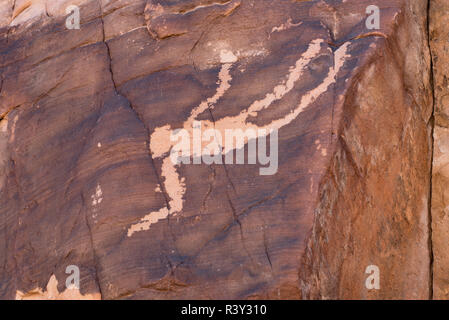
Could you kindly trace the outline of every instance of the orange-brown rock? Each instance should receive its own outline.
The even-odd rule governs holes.
[[[0,1],[0,217],[0,298],[27,298],[178,299],[411,299],[426,299],[432,296],[430,205],[433,106],[427,22],[428,10],[426,0],[326,0],[304,1],[261,0],[129,0],[43,1]],[[224,159],[242,146],[249,152],[248,141],[237,147],[219,146],[221,161],[196,163],[208,154],[200,145],[183,159],[191,163],[175,164],[169,154],[177,147],[169,135],[181,131],[193,134],[199,124],[224,136],[228,129],[253,130],[275,150],[271,141],[278,141],[278,161],[273,173],[260,174],[269,165],[224,163]],[[80,292],[65,293],[66,266],[77,265],[81,273]],[[70,4],[80,5],[81,30],[66,29],[65,7]],[[380,30],[366,29],[366,8],[372,4],[380,7]],[[379,266],[381,288],[370,291],[365,285],[368,265]]]
[[[435,299],[449,299],[449,275],[447,271],[449,264],[449,257],[447,246],[449,235],[448,215],[449,211],[448,193],[449,189],[449,173],[448,169],[449,159],[449,85],[448,81],[449,75],[449,31],[447,27],[449,20],[449,3],[446,1],[432,0],[430,3],[430,41],[432,50],[433,62],[434,88],[435,102],[434,125],[434,130],[433,137],[434,141],[432,187],[432,233],[433,255],[433,295]]]

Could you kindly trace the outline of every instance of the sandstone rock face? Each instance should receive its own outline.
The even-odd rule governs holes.
[[[439,1],[435,0],[431,1],[430,12],[430,37],[433,60],[433,65],[435,104],[434,149],[432,184],[432,227],[433,251],[434,263],[433,261],[434,276],[433,286],[435,299],[449,299],[449,275],[447,271],[449,264],[449,255],[447,251],[447,245],[449,237],[449,222],[448,218],[449,210],[448,190],[449,184],[449,173],[448,169],[449,161],[449,85],[448,81],[449,77],[449,31],[447,27],[449,20],[449,3],[446,1]]]
[[[430,286],[429,210],[431,135],[432,96],[429,80],[429,57],[426,32],[426,2],[408,2],[398,17],[394,30],[387,38],[385,46],[366,62],[357,79],[357,84],[348,90],[343,108],[336,151],[321,185],[313,232],[308,245],[304,269],[307,276],[301,283],[310,298],[417,299],[426,299],[431,295]],[[381,290],[367,291],[364,282],[365,276],[359,269],[369,265],[377,265],[382,272]]]
[[[430,215],[433,98],[428,33],[428,0],[331,0],[301,1],[263,0],[89,0],[65,1],[0,0],[0,285],[0,298],[7,299],[212,299],[426,299],[433,296],[432,254],[444,267],[446,228],[435,229],[439,219]],[[250,155],[252,142],[268,144],[267,155],[278,155],[266,161],[236,163],[241,150]],[[228,144],[215,143],[218,154],[208,163],[212,142],[223,141],[228,129],[255,132],[255,136]],[[80,267],[80,290],[66,291],[66,266]],[[380,30],[366,29],[366,8],[372,4],[380,7]],[[66,7],[80,6],[81,30],[66,28]],[[372,264],[380,268],[380,289],[368,290],[366,268]],[[444,165],[431,184],[444,195]],[[436,120],[444,118],[444,90],[442,85]],[[216,131],[195,147],[195,134]],[[434,37],[433,48],[447,47],[442,35]],[[174,161],[180,140],[188,151]],[[444,31],[442,18],[435,17],[435,30]],[[444,162],[444,142],[440,160],[434,159],[434,169]],[[443,66],[434,82],[445,81]],[[444,124],[434,132],[444,140]],[[445,275],[441,274],[438,286],[443,293]],[[433,214],[445,205],[433,204]],[[434,5],[444,6],[444,1],[434,1]]]

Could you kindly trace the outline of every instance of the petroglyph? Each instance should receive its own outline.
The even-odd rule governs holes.
[[[271,33],[280,32],[286,30],[287,30],[294,27],[298,27],[302,25],[302,22],[294,23],[293,23],[291,18],[289,18],[286,23],[284,23],[277,27],[273,27]]]
[[[330,67],[326,77],[321,81],[319,85],[304,94],[297,106],[282,118],[274,119],[269,124],[261,126],[248,122],[249,117],[256,117],[261,110],[269,109],[273,103],[282,99],[291,91],[304,73],[308,64],[321,52],[324,39],[315,39],[309,44],[307,49],[290,69],[285,78],[269,93],[261,100],[254,101],[247,109],[234,116],[225,117],[214,122],[202,119],[201,124],[204,128],[213,128],[225,136],[225,130],[233,129],[245,131],[251,129],[258,133],[259,139],[269,135],[274,130],[278,130],[288,125],[295,119],[336,81],[336,75],[345,63],[349,42],[342,45],[334,54],[334,67]],[[183,124],[183,128],[172,128],[169,124],[155,129],[150,138],[150,143],[153,159],[162,159],[162,181],[169,199],[169,205],[146,215],[137,223],[128,228],[128,237],[139,231],[149,230],[150,226],[171,215],[176,215],[182,211],[186,187],[184,178],[180,178],[177,168],[181,164],[172,161],[171,157],[181,157],[178,150],[172,150],[176,142],[172,138],[172,132],[181,129],[188,131],[190,137],[194,137],[193,129],[198,116],[209,109],[214,109],[219,101],[231,87],[232,76],[231,71],[235,64],[234,54],[230,52],[223,52],[221,69],[218,75],[218,86],[214,95],[202,102],[192,110],[189,117]],[[248,137],[238,140],[236,144],[220,146],[223,155],[243,147],[248,143]],[[200,159],[205,153],[204,149],[201,145],[188,154],[182,154],[183,157],[187,156]]]
[[[97,185],[95,194],[94,194],[91,196],[92,200],[92,205],[95,206],[101,203],[103,199],[102,194],[103,196],[102,190],[100,185]]]

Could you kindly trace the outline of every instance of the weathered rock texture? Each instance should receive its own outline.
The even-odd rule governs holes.
[[[431,135],[432,98],[429,71],[430,62],[427,42],[426,21],[426,1],[409,1],[397,16],[392,29],[380,50],[376,51],[363,65],[357,77],[357,81],[346,93],[339,126],[337,147],[321,185],[313,232],[310,239],[303,269],[307,275],[301,282],[303,291],[311,298],[374,298],[427,299],[430,294],[430,282],[429,211]],[[369,265],[378,265],[382,273],[381,290],[366,291],[364,281],[366,277],[359,269]]]
[[[430,8],[430,41],[432,50],[434,83],[435,105],[434,121],[435,125],[434,132],[434,150],[432,184],[432,231],[433,255],[434,259],[433,264],[434,275],[433,279],[434,299],[449,299],[449,254],[448,250],[449,230],[449,121],[449,31],[448,27],[449,21],[449,3],[446,1],[432,0]]]
[[[427,26],[428,0],[331,0],[309,1],[258,0],[191,0],[187,1],[135,0],[62,1],[0,0],[0,240],[0,298],[204,299],[213,298],[325,299],[428,298],[432,296],[432,248],[429,210],[430,202],[433,103]],[[201,121],[204,129],[279,129],[279,167],[275,175],[260,175],[260,165],[188,164],[174,165],[170,160],[170,130],[183,128],[191,132],[194,121]],[[81,7],[81,30],[68,30],[65,26],[65,7],[72,3]],[[79,265],[81,272],[80,291],[67,293],[65,283],[67,265]],[[381,30],[366,30],[366,7],[375,4],[381,8]],[[376,264],[381,270],[381,290],[367,290],[365,267]]]

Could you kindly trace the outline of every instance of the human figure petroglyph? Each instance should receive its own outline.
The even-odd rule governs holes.
[[[276,101],[280,100],[292,90],[303,74],[309,64],[320,52],[324,43],[324,39],[316,39],[311,41],[306,50],[289,70],[285,78],[269,93],[262,99],[255,101],[246,109],[235,116],[227,116],[214,122],[207,120],[201,121],[203,127],[215,129],[224,136],[226,129],[245,130],[252,129],[259,134],[256,138],[263,138],[274,130],[278,130],[288,125],[295,119],[336,81],[336,75],[344,64],[347,53],[349,42],[342,45],[334,54],[334,66],[329,68],[327,76],[314,88],[302,96],[299,104],[284,117],[272,120],[269,124],[261,126],[248,122],[249,117],[256,117],[261,110],[269,109]],[[173,130],[181,128],[173,128],[168,124],[154,130],[150,138],[150,148],[154,159],[162,159],[162,176],[165,189],[169,198],[169,205],[146,215],[137,223],[132,225],[128,230],[128,238],[137,232],[147,230],[154,224],[170,215],[176,216],[183,210],[184,195],[186,191],[185,179],[180,177],[177,169],[180,164],[172,162],[173,154],[172,149],[176,143],[171,137]],[[183,124],[183,129],[189,132],[189,136],[193,137],[194,122],[198,120],[198,116],[207,110],[216,108],[219,101],[231,87],[232,76],[231,71],[237,59],[231,52],[223,52],[221,69],[218,75],[218,86],[214,95],[193,108],[188,119]],[[249,141],[245,139],[229,147],[229,145],[221,146],[223,156],[243,147]],[[196,148],[188,155],[196,158],[204,156],[204,148]]]

